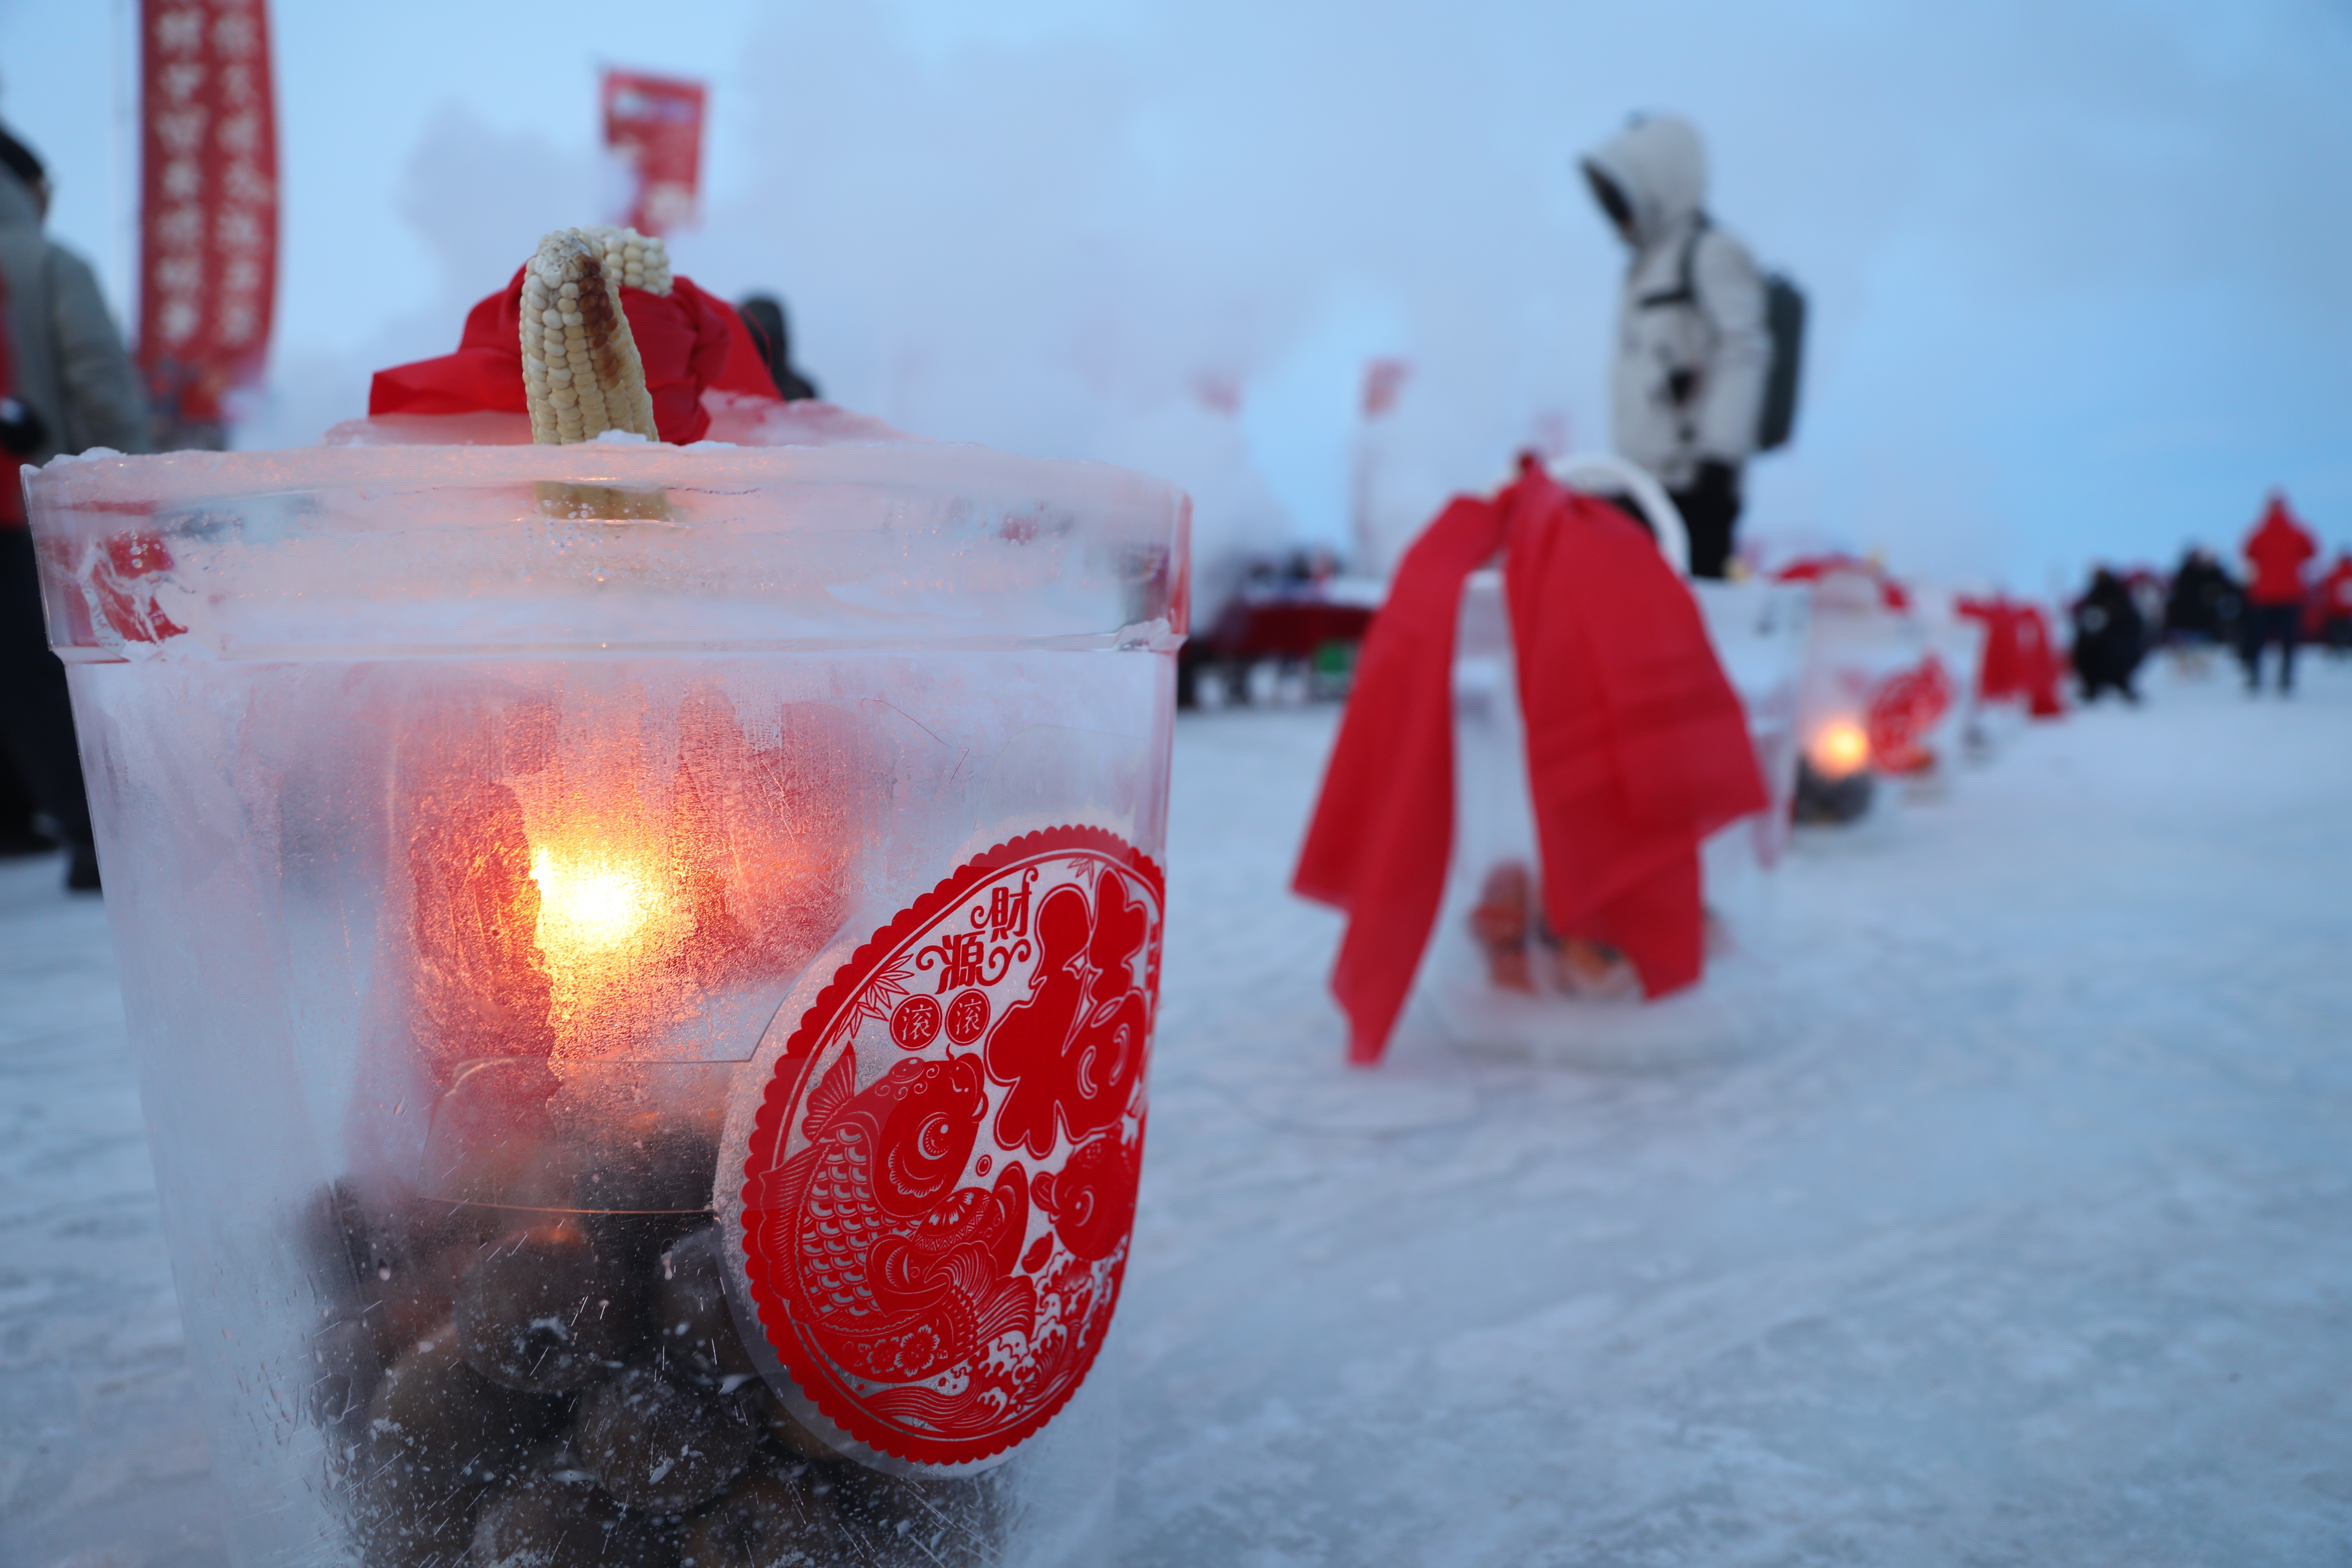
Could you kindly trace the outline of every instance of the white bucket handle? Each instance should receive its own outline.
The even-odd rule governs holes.
[[[1551,477],[1563,486],[1586,491],[1629,492],[1648,521],[1662,552],[1680,577],[1689,577],[1689,551],[1686,524],[1659,480],[1640,466],[1608,453],[1572,454],[1552,460],[1547,467]]]

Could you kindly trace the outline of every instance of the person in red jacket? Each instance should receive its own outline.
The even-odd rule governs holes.
[[[2315,593],[2324,641],[2333,657],[2352,653],[2352,549],[2340,551],[2330,571],[2322,579]]]
[[[2293,689],[2293,661],[2306,591],[2303,569],[2319,552],[2315,539],[2291,513],[2282,492],[2273,492],[2263,518],[2247,538],[2242,549],[2252,569],[2243,618],[2244,637],[2242,650],[2250,694],[2260,690],[2260,660],[2263,646],[2274,640],[2280,647],[2279,690],[2284,694]]]

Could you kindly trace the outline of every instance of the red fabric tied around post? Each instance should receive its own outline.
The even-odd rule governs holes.
[[[710,423],[700,398],[709,389],[777,399],[778,393],[754,341],[733,309],[681,276],[666,297],[625,286],[621,300],[643,364],[662,440],[683,445],[701,438]],[[528,412],[521,366],[520,302],[524,269],[520,267],[506,289],[481,300],[469,310],[458,349],[450,354],[379,371],[371,384],[370,416],[396,414],[445,415],[481,411]]]
[[[1696,983],[1705,962],[1698,847],[1710,833],[1769,804],[1738,701],[1716,659],[1696,602],[1643,531],[1611,505],[1561,489],[1532,461],[1495,499],[1456,498],[1409,550],[1363,647],[1353,691],[1293,881],[1297,892],[1346,910],[1349,921],[1330,984],[1351,1022],[1350,1061],[1366,1066],[1381,1058],[1440,907],[1454,832],[1452,673],[1459,602],[1466,575],[1503,549],[1548,921],[1559,935],[1608,943],[1625,952],[1652,998]]]

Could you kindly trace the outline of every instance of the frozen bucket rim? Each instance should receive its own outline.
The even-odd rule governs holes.
[[[1167,482],[1117,465],[1093,460],[1034,458],[976,444],[910,440],[798,447],[600,441],[562,445],[354,445],[220,452],[193,451],[130,456],[104,448],[58,457],[23,474],[37,534],[45,513],[83,510],[144,516],[152,490],[168,481],[179,506],[352,486],[403,491],[550,482],[717,491],[768,485],[874,487],[921,494],[984,486],[996,491],[1032,491],[1063,504],[1149,507],[1173,503],[1182,493]]]
[[[1105,463],[1027,458],[974,445],[910,441],[775,447],[602,442],[561,446],[350,446],[251,453],[98,454],[55,461],[27,478],[53,647],[79,663],[170,655],[245,659],[571,654],[620,651],[747,652],[859,647],[1174,647],[1188,618],[1190,498],[1170,483]]]

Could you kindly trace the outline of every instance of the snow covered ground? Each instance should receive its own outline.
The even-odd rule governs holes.
[[[1872,830],[1803,836],[1779,881],[1782,989],[1801,1009],[1736,1054],[1654,1071],[1541,1066],[1457,1052],[1416,1021],[1379,1072],[1349,1072],[1323,983],[1339,923],[1283,889],[1335,720],[1329,711],[1235,711],[1187,719],[1178,731],[1169,955],[1139,1242],[1115,1350],[1126,1364],[1123,1561],[1139,1564],[2237,1564],[2352,1562],[2352,669],[2311,659],[2293,704],[2159,678],[2143,710],[2096,710],[2017,735],[1996,760]],[[35,1568],[201,1568],[220,1556],[99,907],[63,900],[47,862],[0,868],[0,1563]]]

